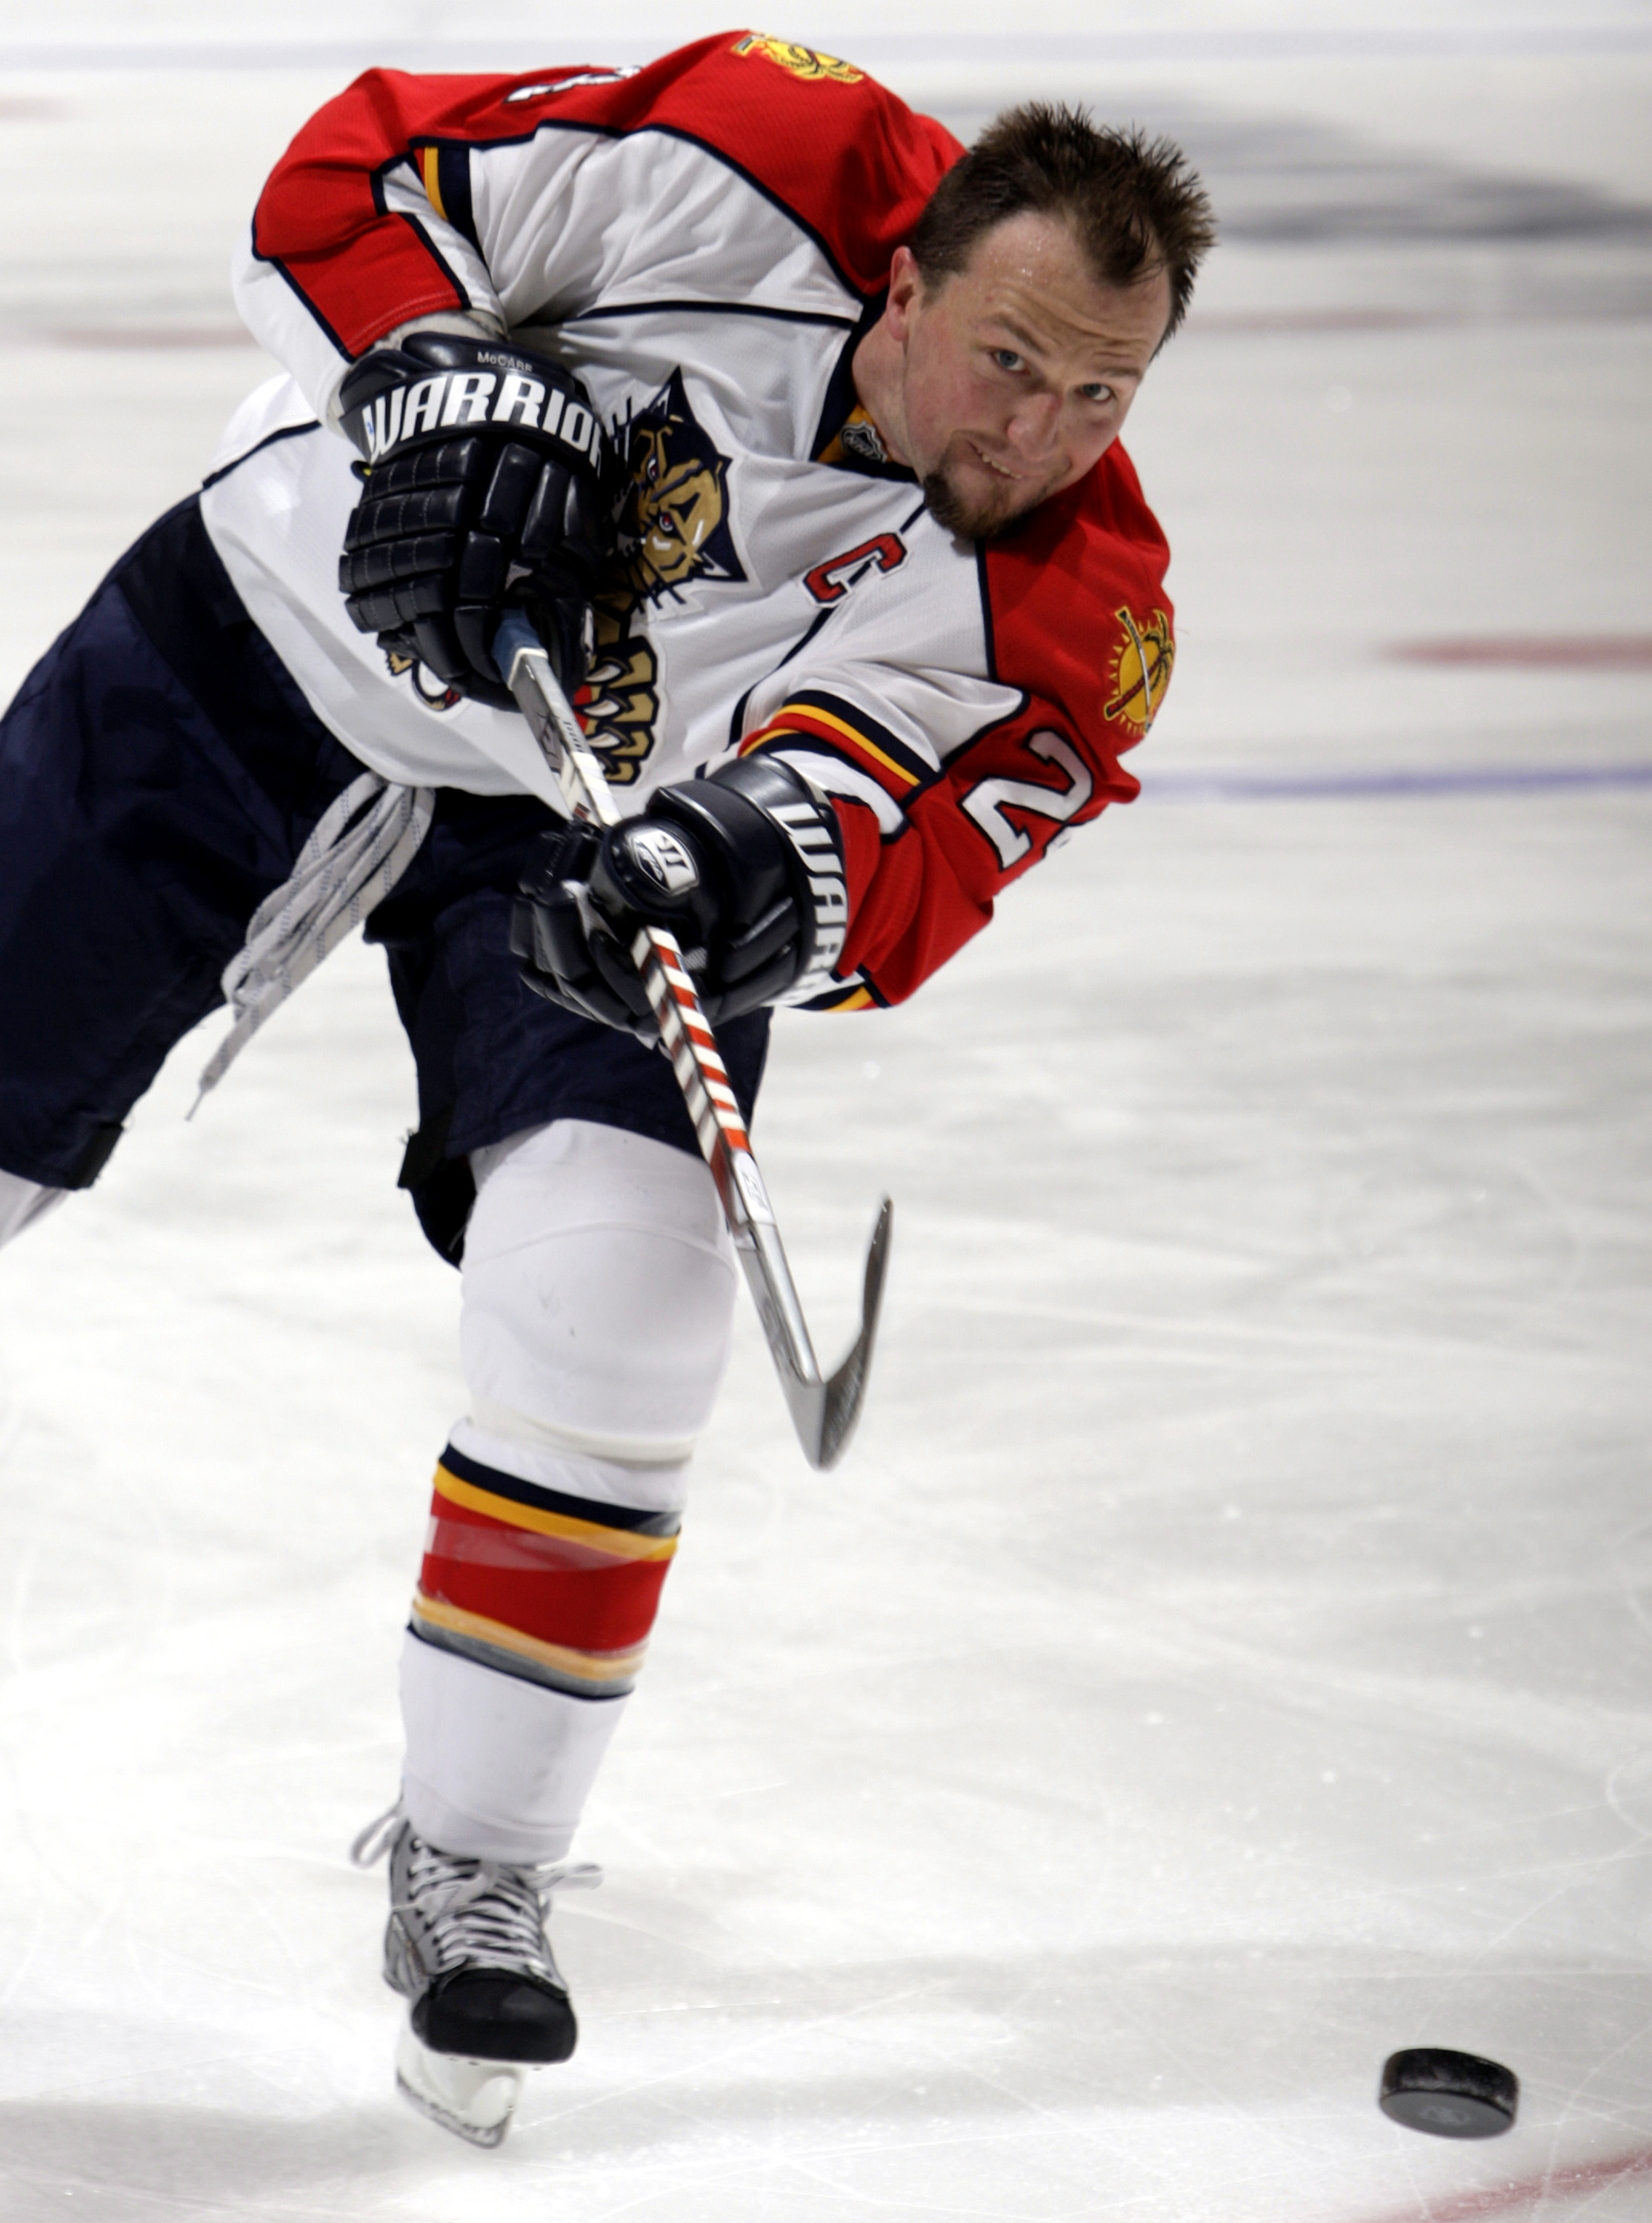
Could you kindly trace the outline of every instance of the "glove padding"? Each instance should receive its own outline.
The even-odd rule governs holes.
[[[505,608],[527,608],[568,693],[585,677],[590,595],[613,538],[607,446],[585,387],[558,363],[507,344],[424,331],[368,354],[348,373],[340,391],[343,429],[363,455],[364,489],[348,526],[338,578],[352,621],[387,650],[416,658],[446,684],[500,708],[515,707],[489,647]]]
[[[529,986],[548,999],[652,1042],[658,1030],[630,950],[641,924],[665,925],[676,935],[711,1023],[739,1016],[817,979],[824,990],[844,945],[848,914],[839,825],[832,810],[784,765],[769,759],[734,763],[704,778],[660,790],[640,816],[604,833],[581,822],[541,837],[513,911],[511,943]]]

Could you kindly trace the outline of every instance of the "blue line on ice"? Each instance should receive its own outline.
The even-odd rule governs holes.
[[[1316,773],[1178,771],[1148,771],[1143,781],[1142,802],[1188,803],[1466,794],[1542,792],[1567,788],[1609,789],[1652,786],[1652,761],[1592,765],[1518,765]]]

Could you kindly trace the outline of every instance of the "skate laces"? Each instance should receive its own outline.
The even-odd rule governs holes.
[[[410,1829],[399,1800],[359,1833],[349,1851],[353,1863],[365,1869],[392,1851],[405,1827],[409,1840],[405,1898],[391,1897],[392,1911],[417,1915],[442,1973],[462,1963],[516,1969],[530,1965],[559,1982],[545,1931],[553,1898],[560,1891],[595,1889],[603,1880],[600,1866],[589,1862],[519,1865],[448,1854],[427,1844]]]

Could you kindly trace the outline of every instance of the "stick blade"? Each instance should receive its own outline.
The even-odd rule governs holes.
[[[838,1463],[851,1439],[864,1406],[880,1315],[889,1250],[893,1212],[892,1200],[886,1196],[882,1201],[866,1254],[861,1326],[854,1343],[835,1372],[824,1382],[803,1382],[788,1368],[781,1376],[801,1448],[813,1468],[827,1471]]]

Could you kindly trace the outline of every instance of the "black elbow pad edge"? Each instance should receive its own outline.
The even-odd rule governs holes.
[[[723,766],[708,778],[667,789],[652,798],[650,814],[673,819],[717,853],[733,887],[783,885],[797,911],[800,928],[798,960],[788,995],[822,992],[829,985],[846,939],[849,912],[839,823],[833,809],[788,767],[771,758],[742,759]]]

